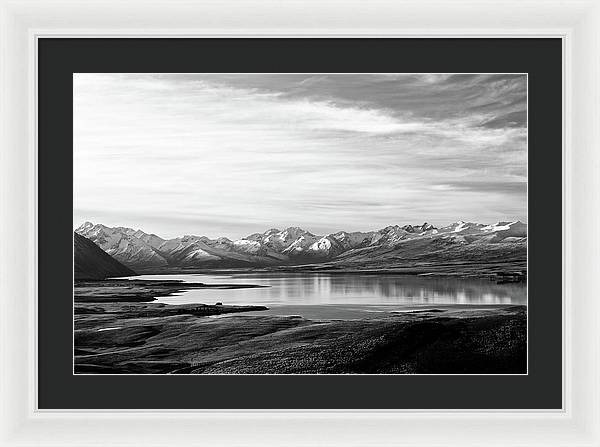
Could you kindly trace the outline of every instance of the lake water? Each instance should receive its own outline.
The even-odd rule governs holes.
[[[336,317],[340,315],[348,316],[354,312],[365,313],[399,311],[427,306],[444,306],[461,307],[466,306],[527,304],[527,288],[525,283],[497,284],[491,280],[442,277],[427,277],[410,275],[374,274],[278,273],[241,274],[200,274],[142,275],[130,279],[178,280],[211,284],[254,284],[268,287],[244,289],[198,289],[186,291],[174,296],[158,298],[158,302],[170,304],[205,303],[210,305],[220,301],[224,305],[264,305],[270,308],[269,314],[295,314],[311,317]]]

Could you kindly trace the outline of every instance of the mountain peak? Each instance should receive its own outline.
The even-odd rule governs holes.
[[[280,233],[286,237],[297,238],[304,235],[310,236],[314,236],[313,234],[299,227],[295,226],[291,227],[289,227]]]
[[[433,225],[426,222],[424,222],[421,227],[422,231],[424,231],[433,230],[437,228]]]
[[[78,227],[75,231],[79,232],[81,231],[85,231],[95,227],[98,225],[103,226],[100,224],[93,224],[95,223],[88,221],[86,221]]]
[[[285,231],[292,232],[296,232],[305,233],[306,231],[299,227],[295,226],[290,226],[285,229]]]
[[[421,233],[430,230],[436,229],[436,227],[426,222],[425,222],[421,225],[414,225],[408,224],[403,226],[402,229],[407,232],[410,233]]]
[[[262,233],[262,234],[266,236],[277,233],[279,233],[282,231],[277,228],[272,228]]]
[[[390,231],[397,230],[395,231],[403,229],[403,227],[401,227],[398,225],[389,225],[380,230],[381,231],[385,232]]]

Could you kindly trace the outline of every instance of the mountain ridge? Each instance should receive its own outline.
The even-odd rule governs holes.
[[[113,258],[97,245],[85,237],[74,231],[74,279],[79,280],[95,280],[113,277],[130,276],[137,275],[137,273]]]
[[[420,225],[391,225],[378,230],[349,232],[341,231],[324,235],[316,235],[299,227],[288,227],[282,230],[272,228],[262,233],[254,233],[235,241],[224,237],[213,239],[203,236],[188,235],[170,239],[164,239],[154,234],[126,227],[109,227],[98,223],[86,222],[74,231],[89,239],[118,261],[131,268],[200,267],[245,267],[330,262],[360,264],[367,264],[375,260],[380,263],[403,260],[451,259],[456,257],[473,262],[503,253],[510,255],[526,256],[527,224],[517,221],[502,221],[492,224],[458,221],[446,226],[438,228],[426,222]]]

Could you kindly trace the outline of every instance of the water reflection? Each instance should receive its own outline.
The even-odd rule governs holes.
[[[305,274],[255,274],[209,275],[188,274],[182,275],[144,275],[136,279],[177,279],[189,282],[201,282],[209,284],[254,284],[269,286],[265,288],[220,290],[202,289],[185,291],[178,296],[164,297],[159,301],[172,304],[191,303],[208,303],[220,301],[225,304],[303,305],[348,304],[516,304],[526,304],[526,285],[522,283],[500,284],[484,279],[470,279],[439,277],[423,277],[407,275],[389,275],[337,274],[307,273]]]

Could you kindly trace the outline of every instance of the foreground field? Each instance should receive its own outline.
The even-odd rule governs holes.
[[[375,317],[349,320],[323,319],[313,320],[295,316],[260,315],[261,306],[183,305],[178,306],[135,300],[135,291],[139,289],[144,297],[149,285],[141,283],[129,290],[130,296],[126,301],[107,298],[124,286],[116,280],[107,285],[113,292],[97,292],[99,299],[94,299],[89,283],[76,293],[75,312],[75,373],[186,373],[195,374],[334,373],[526,373],[526,306],[473,307],[469,309],[427,308],[418,311],[382,314]],[[240,313],[251,311],[252,315]]]

